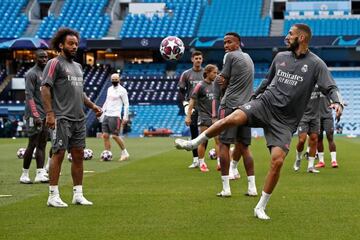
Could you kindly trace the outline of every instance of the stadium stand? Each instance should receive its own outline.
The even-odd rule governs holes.
[[[46,38],[50,38],[60,27],[65,26],[78,30],[80,33],[81,37],[91,39],[100,38],[106,36],[109,29],[111,23],[110,16],[104,13],[104,8],[108,5],[108,0],[75,0],[77,1],[66,0],[59,16],[50,15],[43,20],[37,33],[36,37]]]
[[[27,0],[1,0],[0,3],[0,38],[15,38],[20,37],[25,30],[28,24],[28,20],[25,14],[20,11],[25,7],[26,3],[27,5]]]
[[[262,4],[263,0],[254,0],[250,1],[246,0],[212,0],[205,8],[204,14],[201,20],[199,30],[197,35],[200,37],[222,37],[226,32],[233,31],[237,32],[242,36],[268,36],[270,28],[271,19],[268,15],[264,18],[261,17]]]
[[[161,2],[166,3],[166,9],[165,13],[156,13],[148,16],[144,14],[128,14],[124,22],[119,35],[122,38],[149,37],[165,37],[171,35],[175,35],[179,37],[191,37],[195,35],[201,12],[204,5],[205,0],[167,0],[163,1],[159,0],[144,0],[143,3],[159,3]]]

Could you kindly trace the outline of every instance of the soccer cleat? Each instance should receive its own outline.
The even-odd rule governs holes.
[[[293,167],[294,171],[298,171],[300,168],[301,160],[295,160]]]
[[[197,161],[195,162],[193,162],[190,166],[189,164],[188,168],[193,169],[194,168],[198,168],[199,166],[199,162]]]
[[[45,176],[47,175],[41,174],[37,174],[34,180],[35,183],[48,183],[49,181],[48,177]]]
[[[248,188],[248,190],[246,194],[245,195],[252,197],[256,197],[258,194],[256,188],[252,189],[253,188]]]
[[[221,165],[219,164],[217,164],[216,169],[217,171],[221,171]]]
[[[125,161],[129,159],[130,155],[127,153],[123,153],[125,154],[122,154],[119,160],[120,161]]]
[[[197,148],[198,147],[193,145],[192,146],[191,141],[186,140],[182,139],[176,139],[175,142],[175,147],[178,149],[184,149],[188,151],[190,151]]]
[[[85,205],[89,206],[93,205],[93,203],[89,201],[81,194],[75,194],[73,195],[72,204],[83,205]]]
[[[315,165],[315,168],[324,168],[325,167],[325,163],[323,162],[317,162],[319,163]]]
[[[34,182],[37,183],[48,183],[49,181],[48,174],[47,174],[45,169],[41,169],[43,170],[39,170],[36,175]]]
[[[231,197],[231,191],[230,190],[228,191],[223,190],[219,193],[217,193],[217,196],[220,197]]]
[[[207,163],[203,163],[202,165],[201,163],[200,170],[202,172],[208,172],[209,170],[206,164]]]
[[[68,207],[68,205],[64,202],[63,202],[58,194],[54,195],[52,195],[48,197],[47,206],[51,207],[62,208]]]
[[[28,174],[25,174],[23,173],[20,178],[20,183],[25,184],[32,184],[32,182],[29,177]]]
[[[310,173],[319,173],[321,172],[313,167],[311,167],[307,169],[307,172]]]
[[[331,164],[332,168],[338,168],[338,166],[337,161],[332,161]]]
[[[260,219],[263,220],[270,220],[270,217],[265,213],[265,209],[261,208],[254,208],[254,215],[255,217]]]
[[[230,168],[229,171],[229,179],[232,180],[236,180],[241,178],[239,177],[241,177],[239,172],[237,168],[235,169]]]

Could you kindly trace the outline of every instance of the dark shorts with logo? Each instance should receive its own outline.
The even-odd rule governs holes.
[[[323,131],[327,132],[325,133],[334,132],[334,120],[331,116],[331,118],[320,118],[320,133],[323,133]]]
[[[119,117],[105,116],[103,121],[102,124],[102,132],[105,133],[116,135],[119,135],[121,123],[121,121]]]
[[[318,118],[314,118],[316,119],[301,120],[298,126],[298,134],[305,133],[309,134],[314,133],[319,134],[320,130],[320,119]]]
[[[60,119],[56,121],[56,125],[55,129],[50,131],[51,138],[52,144],[52,150],[54,154],[60,150],[66,150],[70,153],[70,149],[75,147],[78,148],[85,148],[86,128],[86,124],[85,120],[79,121],[70,121],[66,119]]]
[[[239,107],[240,110],[244,112],[247,116],[248,121],[247,125],[250,127],[259,127],[264,129],[264,133],[268,148],[271,149],[271,147],[279,147],[283,149],[286,154],[288,153],[292,137],[293,132],[289,126],[278,121],[274,116],[272,112],[268,106],[260,99],[255,99]]]
[[[235,127],[229,128],[221,132],[219,136],[219,141],[224,144],[229,144],[242,143],[247,146],[251,144],[251,128],[247,126],[239,126]],[[229,115],[237,109],[225,108],[220,108],[219,113],[219,118],[222,119]]]

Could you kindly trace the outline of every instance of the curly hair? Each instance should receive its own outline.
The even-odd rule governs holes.
[[[66,37],[66,36],[71,35],[77,37],[78,40],[80,40],[80,36],[78,32],[72,29],[68,28],[60,28],[55,34],[51,40],[51,45],[53,49],[59,52],[61,52],[61,50],[59,46],[60,43],[64,44]]]

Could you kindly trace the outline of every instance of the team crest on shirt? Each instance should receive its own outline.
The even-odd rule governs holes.
[[[251,107],[251,105],[245,105],[245,107],[244,105],[245,109],[249,110]]]
[[[306,65],[303,65],[303,67],[301,69],[302,72],[305,73],[308,71],[308,65],[304,64]]]

